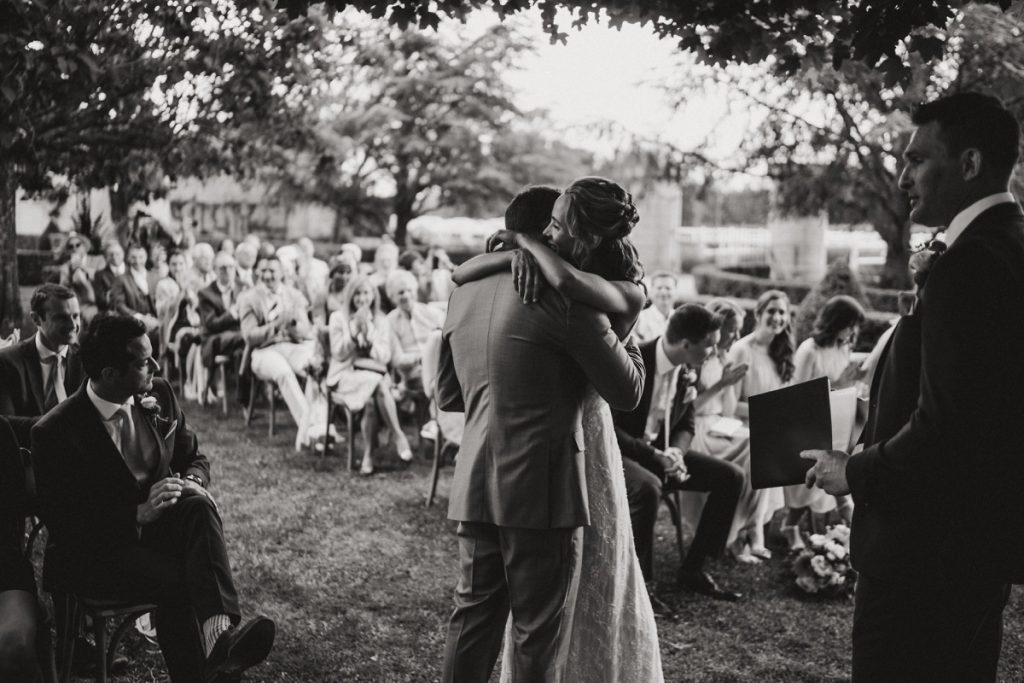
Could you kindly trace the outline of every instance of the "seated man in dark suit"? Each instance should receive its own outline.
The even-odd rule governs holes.
[[[40,509],[51,536],[46,558],[48,579],[55,587],[99,598],[156,603],[156,634],[173,682],[228,682],[264,659],[272,647],[276,627],[270,619],[258,617],[239,628],[240,615],[218,507],[208,491],[209,465],[168,383],[153,376],[156,366],[144,324],[133,317],[102,313],[93,320],[81,338],[80,355],[89,381],[66,401],[42,418],[32,430],[32,445]]]
[[[198,293],[198,307],[203,329],[202,352],[202,360],[205,367],[212,368],[214,357],[221,354],[230,356],[243,351],[245,342],[241,334],[237,303],[242,288],[236,279],[236,271],[234,258],[226,252],[220,252],[215,256],[214,265],[217,279]]]
[[[110,309],[110,292],[115,281],[126,272],[126,266],[124,262],[124,251],[120,243],[114,239],[104,244],[103,251],[106,262],[104,268],[96,271],[93,278],[93,286],[97,307],[100,312]]]
[[[709,492],[694,539],[678,573],[678,581],[683,588],[726,600],[740,599],[739,594],[723,590],[703,568],[704,560],[723,551],[744,479],[744,472],[734,464],[691,450],[690,445],[694,432],[694,410],[689,369],[697,370],[713,351],[718,341],[721,321],[701,306],[687,304],[676,309],[669,318],[667,331],[664,335],[642,343],[639,347],[646,369],[644,392],[637,408],[629,412],[613,412],[617,438],[622,452],[635,546],[645,580],[653,579],[653,545],[658,506],[664,489]]]
[[[30,302],[31,317],[37,328],[36,334],[20,343],[0,349],[0,412],[13,426],[21,444],[27,448],[30,428],[38,418],[77,390],[85,379],[75,345],[79,334],[80,316],[79,302],[72,291],[64,286],[49,283],[41,286],[34,292]]]

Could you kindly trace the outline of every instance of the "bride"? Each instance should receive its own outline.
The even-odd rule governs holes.
[[[577,558],[558,645],[559,656],[564,662],[562,680],[649,683],[663,681],[655,619],[634,547],[621,457],[608,405],[591,388],[584,403],[585,462],[591,524],[582,530],[582,548]],[[457,283],[478,279],[497,270],[512,269],[518,290],[526,306],[535,300],[542,280],[568,298],[607,313],[619,338],[627,337],[647,299],[636,251],[628,237],[639,216],[630,195],[615,182],[594,176],[575,180],[555,202],[544,241],[530,235],[503,230],[488,239],[488,253],[470,260],[452,275]],[[510,644],[514,634],[510,621],[506,632],[501,681],[509,681]]]

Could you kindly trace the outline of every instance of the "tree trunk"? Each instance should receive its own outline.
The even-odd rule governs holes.
[[[910,222],[904,222],[897,226],[893,224],[890,231],[878,231],[885,241],[887,246],[887,252],[880,283],[883,288],[903,290],[912,288],[908,266],[910,252],[909,248]]]
[[[12,329],[22,327],[22,313],[17,262],[16,226],[15,213],[17,184],[15,179],[14,170],[9,163],[0,163],[0,336],[8,336]]]
[[[396,227],[394,237],[395,243],[400,247],[405,247],[407,240],[408,223],[415,217],[413,209],[413,200],[396,199],[395,205]]]

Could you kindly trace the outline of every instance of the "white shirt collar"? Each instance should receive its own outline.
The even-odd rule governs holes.
[[[656,346],[656,374],[659,376],[665,375],[674,370],[676,366],[668,357],[664,349],[665,340],[664,336],[662,336]]]
[[[1000,192],[985,197],[975,202],[958,213],[947,227],[944,241],[949,248],[955,241],[972,222],[981,214],[988,209],[999,204],[1017,202],[1010,192]]]
[[[104,421],[108,421],[121,409],[122,405],[127,406],[130,408],[134,405],[134,396],[130,396],[123,404],[118,404],[110,402],[98,396],[94,390],[91,381],[87,383],[87,395],[97,410]]]
[[[40,357],[41,361],[47,359],[51,356],[56,355],[66,360],[68,345],[63,345],[55,352],[46,347],[41,340],[41,335],[37,332],[35,335],[35,345]]]
[[[221,284],[219,280],[215,280],[216,286],[222,296],[230,292],[233,292],[233,287],[230,283],[226,286]]]
[[[123,263],[117,266],[111,265],[110,268],[111,272],[116,275],[123,275],[126,270],[126,265],[127,264]]]

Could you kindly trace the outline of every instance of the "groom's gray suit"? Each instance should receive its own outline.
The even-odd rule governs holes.
[[[622,345],[611,329],[606,315],[570,302],[550,288],[534,304],[523,305],[509,273],[501,273],[458,287],[451,297],[443,333],[437,390],[440,409],[466,412],[466,424],[450,493],[449,518],[459,522],[460,574],[446,650],[443,681],[486,682],[499,652],[510,602],[514,621],[513,681],[545,681],[557,678],[556,644],[573,563],[573,531],[589,522],[581,412],[586,387],[591,383],[613,408],[632,411],[640,397],[644,381],[644,364],[634,344]]]

